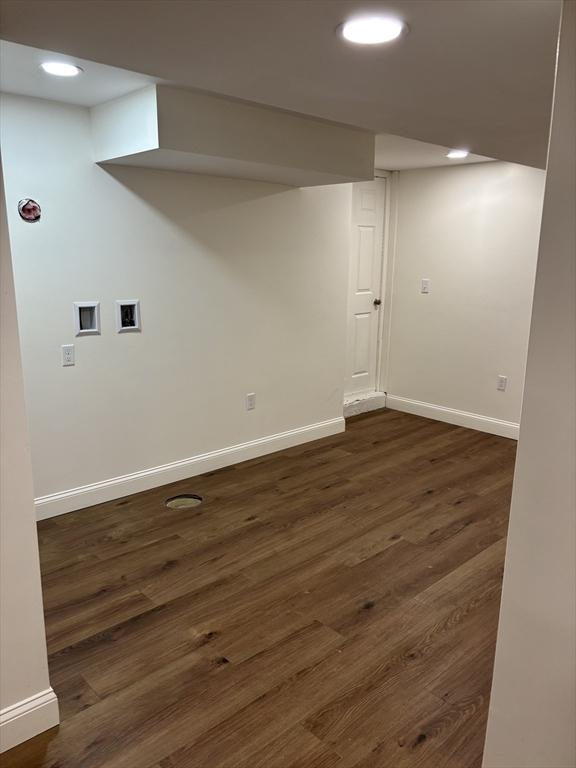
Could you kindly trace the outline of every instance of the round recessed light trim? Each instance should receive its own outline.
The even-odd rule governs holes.
[[[447,158],[452,159],[463,159],[469,156],[470,153],[468,149],[456,148],[450,150],[446,155]]]
[[[397,18],[388,16],[364,16],[353,18],[343,23],[340,29],[342,37],[346,40],[353,43],[363,45],[373,45],[382,44],[393,41],[402,35],[406,31],[407,27],[403,21]]]
[[[83,69],[77,65],[65,62],[47,61],[49,62],[43,62],[40,66],[42,70],[48,74],[61,77],[74,77],[83,72]]]

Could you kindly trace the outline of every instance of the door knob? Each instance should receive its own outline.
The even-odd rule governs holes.
[[[375,307],[378,307],[382,304],[381,299],[377,298],[375,299],[374,299],[373,303]]]

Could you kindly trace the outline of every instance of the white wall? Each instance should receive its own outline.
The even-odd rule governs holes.
[[[545,172],[501,161],[463,166],[400,172],[397,179],[397,211],[394,273],[391,282],[392,304],[389,332],[389,355],[384,380],[390,406],[515,437],[519,422],[545,176]],[[496,391],[497,375],[508,375],[508,388],[505,393]],[[420,278],[431,279],[431,294],[420,294]],[[482,419],[467,417],[462,412],[481,415]]]
[[[10,248],[6,219],[3,182],[0,168],[0,419],[2,427],[0,433],[0,734],[0,752],[58,723],[58,707],[56,697],[49,685],[37,539],[34,515],[31,465],[26,418]]]
[[[45,502],[47,515],[194,474],[205,469],[342,429],[346,284],[350,186],[293,189],[277,185],[136,168],[100,168],[92,163],[88,110],[12,95],[3,99],[2,135],[27,399],[30,417],[35,494]],[[130,482],[99,486],[82,495],[66,491],[318,423],[322,426],[210,462],[190,463]],[[102,336],[73,338],[72,301],[91,299],[101,301]],[[114,299],[141,299],[142,334],[115,334]],[[40,201],[44,215],[40,223],[31,225],[19,221],[15,203],[27,195]],[[76,367],[60,366],[60,344],[76,344]],[[249,391],[257,394],[257,410],[246,413],[243,399]]]
[[[159,124],[157,106],[157,91],[155,86],[148,86],[91,108],[91,132],[93,151],[92,156],[96,162],[120,156],[140,154],[159,147]]]
[[[576,345],[576,147],[576,109],[574,83],[576,67],[576,3],[566,2],[564,7],[544,209],[528,360],[525,395],[512,505],[493,686],[484,760],[484,768],[574,768],[576,764]]]

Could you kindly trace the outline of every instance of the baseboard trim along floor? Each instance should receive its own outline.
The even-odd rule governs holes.
[[[345,418],[380,409],[386,407],[386,392],[370,392],[372,393],[357,395],[347,395],[344,401],[344,416]]]
[[[392,409],[457,425],[517,440],[519,432],[519,424],[468,412],[387,394],[386,399],[386,407]]]
[[[58,701],[55,693],[51,687],[0,711],[0,752],[4,752],[46,730],[58,725],[59,721]]]
[[[64,491],[35,498],[36,515],[38,520],[44,519],[116,499],[131,494],[174,482],[311,441],[330,436],[345,431],[345,422],[343,417],[338,417],[210,452],[151,468]]]

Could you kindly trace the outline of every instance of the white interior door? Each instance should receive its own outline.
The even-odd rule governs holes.
[[[386,179],[380,178],[375,180],[353,184],[352,202],[351,243],[348,312],[347,369],[345,396],[366,394],[376,391],[378,381],[379,341],[383,263],[383,246]]]

